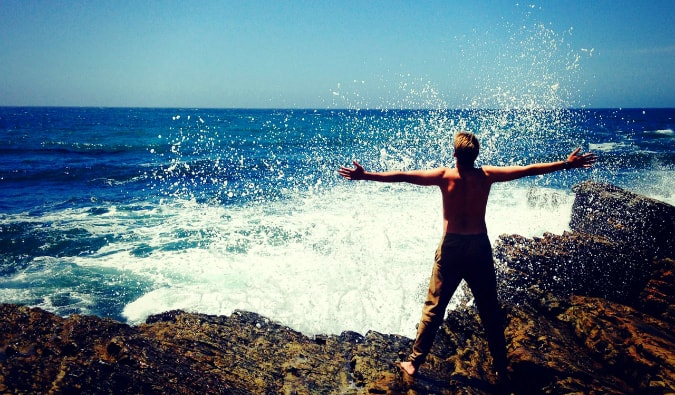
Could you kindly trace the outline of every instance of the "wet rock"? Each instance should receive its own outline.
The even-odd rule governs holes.
[[[613,241],[629,243],[634,248],[654,257],[675,257],[675,206],[628,191],[612,185],[587,181],[574,187],[575,197],[570,225],[571,229],[583,233],[604,236]]]
[[[528,239],[518,235],[501,236],[495,247],[495,258],[506,265],[505,275],[511,275],[512,279],[505,283],[502,294],[514,301],[541,297],[541,293],[550,292],[563,299],[573,294],[596,296],[623,303],[635,301],[653,273],[654,262],[644,254],[625,242],[616,242],[602,236],[580,233],[567,233],[563,235],[546,234],[540,238]]]
[[[577,188],[571,232],[560,235],[546,234],[538,238],[503,235],[495,246],[499,292],[504,311],[504,323],[508,349],[510,381],[499,380],[492,371],[491,358],[477,312],[470,302],[447,314],[428,359],[414,379],[402,374],[396,365],[411,351],[412,339],[371,331],[364,335],[348,331],[338,335],[306,335],[254,313],[237,311],[227,317],[171,311],[149,317],[145,323],[134,327],[103,318],[74,315],[64,319],[39,309],[5,304],[0,306],[0,393],[152,394],[157,393],[204,394],[571,394],[674,394],[675,390],[675,261],[672,255],[672,238],[665,240],[675,220],[672,207],[602,184],[587,183]]]

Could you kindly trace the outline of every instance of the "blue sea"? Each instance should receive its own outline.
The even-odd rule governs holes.
[[[0,302],[37,306],[61,315],[92,314],[137,324],[151,314],[176,309],[213,314],[229,314],[238,309],[254,311],[307,334],[373,330],[414,336],[436,246],[442,234],[440,195],[436,188],[346,181],[337,176],[337,168],[356,160],[370,170],[427,168],[453,165],[452,141],[455,131],[468,130],[477,133],[482,145],[479,164],[508,165],[561,160],[577,147],[598,153],[600,159],[592,170],[570,170],[494,186],[486,217],[491,238],[516,233],[530,237],[567,230],[574,196],[570,188],[584,180],[608,182],[672,204],[675,200],[675,109],[373,110],[284,110],[0,107]]]

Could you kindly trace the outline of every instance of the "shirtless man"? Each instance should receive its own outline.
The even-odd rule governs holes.
[[[407,360],[399,365],[408,374],[412,376],[427,357],[436,333],[444,318],[446,308],[460,281],[465,279],[473,294],[482,324],[485,330],[496,373],[500,376],[506,375],[507,360],[505,340],[497,297],[496,282],[491,246],[487,234],[485,216],[490,188],[493,183],[510,181],[528,176],[541,175],[565,169],[578,168],[590,168],[598,158],[592,153],[579,154],[579,147],[563,161],[504,167],[491,166],[473,167],[479,152],[479,142],[473,133],[461,132],[455,136],[454,145],[455,168],[439,168],[427,170],[376,172],[367,172],[358,162],[354,161],[354,168],[340,167],[339,174],[348,180],[366,180],[382,182],[404,182],[418,185],[439,187],[442,194],[444,235],[437,250],[428,292],[412,352]]]

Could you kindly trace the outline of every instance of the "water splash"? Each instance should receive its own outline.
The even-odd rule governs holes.
[[[452,137],[457,131],[468,130],[478,134],[483,148],[479,162],[500,165],[529,163],[568,154],[577,145],[588,145],[576,132],[584,121],[584,113],[569,109],[585,107],[585,103],[579,103],[580,71],[583,61],[592,55],[593,50],[572,48],[570,43],[574,28],[558,33],[548,24],[537,21],[537,7],[517,7],[516,11],[522,13],[520,21],[497,26],[486,32],[477,32],[457,38],[456,45],[460,50],[463,78],[474,83],[466,93],[439,91],[440,83],[409,74],[403,73],[392,79],[372,82],[357,80],[339,84],[334,92],[334,106],[352,109],[351,120],[355,129],[362,129],[357,138],[366,146],[374,147],[362,153],[368,157],[380,159],[373,161],[382,167],[404,169],[452,164]],[[371,107],[373,102],[383,103],[383,114],[395,114],[374,128],[366,110]],[[465,95],[462,110],[449,109],[445,97]],[[370,98],[364,91],[367,85],[380,84],[378,91],[388,92],[388,97]],[[405,114],[396,119],[397,109],[423,109],[428,110]],[[401,126],[403,118],[411,116],[416,119]],[[515,158],[505,152],[517,154]],[[549,146],[553,140],[557,146]],[[542,144],[531,144],[538,140]]]
[[[468,78],[473,78],[480,94],[467,97],[465,109],[448,109],[443,93],[431,80],[403,73],[391,81],[380,81],[382,96],[369,98],[363,89],[370,82],[358,80],[339,84],[333,93],[335,110],[278,110],[256,116],[256,111],[216,111],[194,110],[173,116],[174,127],[162,134],[156,154],[162,160],[153,172],[153,185],[160,197],[186,203],[163,206],[175,214],[155,230],[158,239],[146,241],[150,252],[139,251],[137,272],[159,276],[156,288],[126,306],[123,314],[132,322],[142,321],[147,314],[176,308],[228,315],[235,308],[253,310],[309,333],[372,329],[410,335],[419,316],[419,308],[428,279],[427,269],[441,224],[436,194],[402,185],[358,185],[342,182],[336,174],[337,167],[358,158],[370,169],[410,169],[452,165],[452,139],[457,130],[470,130],[478,133],[483,145],[482,163],[507,164],[555,158],[568,153],[581,115],[568,109],[574,96],[573,79],[582,58],[574,55],[565,41],[569,32],[559,35],[541,23],[527,23],[517,28],[511,26],[506,40],[483,37],[463,43]],[[493,232],[510,231],[527,235],[566,229],[571,196],[548,188],[496,189],[487,224]],[[496,59],[481,59],[487,52],[483,47],[503,45]],[[166,223],[183,232],[177,236],[162,230]],[[384,108],[371,109],[372,102],[385,103]],[[307,318],[307,309],[318,313]]]
[[[162,197],[217,204],[234,204],[246,201],[257,202],[281,199],[300,190],[312,192],[321,188],[322,179],[316,171],[328,169],[329,152],[333,137],[315,131],[325,129],[322,122],[331,122],[331,114],[312,110],[295,110],[256,111],[224,110],[217,111],[195,110],[197,121],[190,121],[191,117],[174,116],[174,122],[181,122],[159,137],[165,144],[164,149],[157,152],[161,164],[154,169],[152,187]],[[336,164],[330,163],[332,169]]]

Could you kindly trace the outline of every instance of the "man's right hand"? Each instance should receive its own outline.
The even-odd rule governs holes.
[[[568,156],[566,162],[570,168],[589,168],[597,161],[598,157],[593,153],[586,153],[579,155],[581,148],[580,146]]]

